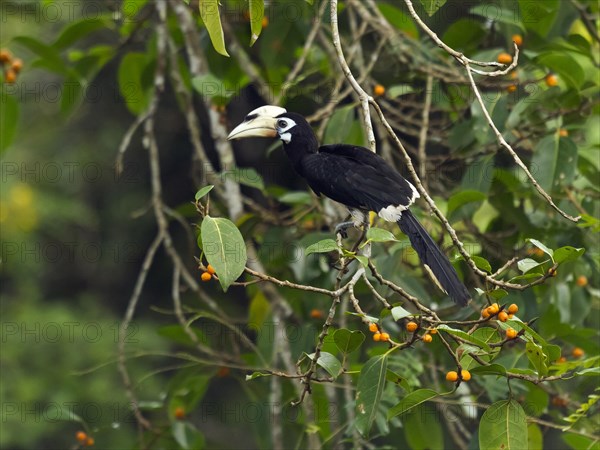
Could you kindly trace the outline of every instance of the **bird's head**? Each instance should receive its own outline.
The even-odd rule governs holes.
[[[244,121],[232,130],[228,137],[229,140],[248,137],[279,137],[285,144],[289,144],[296,135],[298,139],[305,134],[313,135],[311,128],[306,121],[301,115],[289,112],[285,109],[277,106],[267,105],[258,108],[252,111],[245,117]]]

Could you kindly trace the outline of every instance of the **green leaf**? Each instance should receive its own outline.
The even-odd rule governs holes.
[[[122,59],[118,71],[118,76],[120,93],[123,97],[130,112],[136,115],[141,114],[147,107],[149,100],[150,86],[144,86],[142,79],[148,64],[147,54],[132,52],[126,54]]]
[[[479,256],[473,255],[471,257],[477,267],[482,270],[486,272],[491,274],[492,272],[492,268],[489,262],[484,258]]]
[[[540,427],[534,423],[530,423],[527,428],[528,450],[543,450],[543,436]]]
[[[416,90],[411,85],[405,84],[401,84],[399,85],[394,85],[389,87],[386,91],[386,97],[391,98],[395,98],[412,93]],[[380,7],[384,5],[383,3]]]
[[[195,195],[195,201],[197,202],[203,197],[209,193],[214,187],[214,185],[208,185],[198,190]]]
[[[575,89],[580,89],[585,80],[585,73],[583,69],[574,58],[567,53],[554,50],[554,51],[540,54],[536,59],[536,62],[549,68],[551,71],[555,73],[571,87]]]
[[[403,32],[409,36],[415,38],[419,37],[419,33],[416,25],[412,18],[406,14],[400,9],[388,3],[377,2],[377,6],[388,22],[398,30]],[[392,95],[390,92],[394,86],[387,89],[386,95],[391,98],[408,93],[410,92],[404,91],[400,94]],[[403,85],[408,88],[412,90],[412,86],[408,85]]]
[[[388,420],[394,417],[405,413],[415,407],[439,395],[439,393],[433,390],[429,389],[419,389],[408,394],[397,404],[388,411],[387,416]]]
[[[185,450],[190,449],[200,449],[205,447],[205,440],[203,434],[198,430],[188,421],[176,420],[172,422],[171,431],[175,440],[181,448]]]
[[[502,365],[496,364],[489,364],[491,365],[473,367],[468,369],[471,373],[481,375],[497,375],[504,376],[506,373],[506,369]]]
[[[376,417],[385,385],[387,368],[387,353],[382,355],[378,355],[368,360],[362,368],[358,379],[356,395],[356,420],[355,424],[357,429],[363,436],[368,437],[372,424]]]
[[[330,238],[328,238],[317,242],[308,246],[305,251],[305,255],[307,256],[313,253],[325,253],[330,252],[335,250],[339,250],[336,241]]]
[[[279,197],[278,196],[278,200],[283,203],[292,204],[304,204],[308,205],[308,204],[312,203],[312,199],[311,195],[307,192],[301,191],[295,192],[288,192]]]
[[[422,404],[415,407],[411,414],[408,414],[402,418],[402,422],[405,436],[411,450],[423,450],[444,449],[444,435],[441,423],[444,419],[442,414],[431,404]]]
[[[107,28],[112,29],[114,22],[107,16],[101,16],[97,17],[86,17],[80,20],[72,22],[65,26],[56,40],[53,45],[54,48],[60,50],[66,49],[89,34],[97,30]]]
[[[222,80],[211,73],[208,73],[192,78],[192,87],[204,98],[211,100],[215,98],[229,98],[233,93],[233,91],[227,90]]]
[[[540,376],[546,376],[548,372],[548,360],[547,355],[544,354],[542,347],[532,342],[528,342],[526,345],[526,353],[529,360],[535,368]]]
[[[517,266],[520,271],[525,274],[526,273],[543,265],[543,263],[541,263],[530,258],[525,258],[517,262]]]
[[[569,246],[565,246],[559,248],[554,251],[554,261],[559,264],[564,262],[573,261],[577,259],[585,253],[585,248],[576,248]]]
[[[250,46],[254,44],[258,38],[262,30],[262,23],[264,15],[264,0],[249,0],[249,12],[251,29],[251,33]]]
[[[13,141],[19,118],[19,105],[17,101],[13,96],[3,93],[0,103],[0,152],[4,151]]]
[[[72,71],[68,68],[62,59],[58,50],[36,39],[26,36],[18,36],[13,39],[13,42],[22,45],[42,59],[45,68],[54,72],[68,76],[72,75]]]
[[[220,16],[218,0],[200,0],[199,5],[200,15],[206,27],[212,43],[215,50],[222,55],[229,56],[225,48],[224,37]]]
[[[397,241],[396,237],[390,231],[383,229],[375,227],[370,227],[367,232],[366,238],[373,242],[382,242]]]
[[[516,17],[514,8],[503,8],[496,4],[481,4],[483,5],[478,5],[470,9],[470,13],[483,17],[488,21],[503,23],[519,27],[521,30],[525,30],[520,20]]]
[[[359,348],[365,339],[365,335],[361,331],[355,330],[356,331],[351,331],[347,329],[339,329],[335,331],[333,337],[334,341],[337,347],[342,353],[347,354],[352,352]]]
[[[488,344],[484,341],[480,339],[461,330],[455,329],[443,324],[437,327],[438,330],[443,331],[458,337],[479,347],[489,352],[492,351]]]
[[[410,316],[414,315],[400,306],[396,306],[391,309],[391,313],[394,320],[397,321],[409,316]]]
[[[317,359],[317,364],[327,371],[333,378],[337,378],[342,371],[342,367],[341,363],[333,354],[326,352],[321,352],[318,361]],[[315,352],[307,356],[312,360],[313,360],[315,356]]]
[[[423,7],[428,15],[431,16],[437,12],[446,2],[446,0],[420,0]]]
[[[368,267],[369,261],[368,257],[367,257],[363,255],[354,255],[353,257],[360,262],[360,264],[364,267]]]
[[[494,403],[486,410],[481,419],[479,426],[479,448],[482,450],[520,450],[527,449],[527,425],[525,412],[518,402],[514,400],[505,400]]]
[[[448,201],[447,211],[447,215],[449,215],[463,205],[473,202],[480,202],[486,199],[486,195],[482,192],[474,190],[466,190],[457,193],[451,196]]]
[[[332,144],[341,142],[345,142],[349,134],[351,126],[354,120],[355,114],[354,105],[350,105],[339,108],[336,108],[333,114],[327,123],[323,139],[323,143],[328,144]]]
[[[229,286],[243,273],[247,259],[246,248],[244,240],[239,230],[230,220],[223,218],[213,218],[206,215],[202,222],[201,229],[201,237],[205,256],[207,260],[214,268],[224,291],[226,292]]]
[[[527,29],[533,31],[542,37],[547,35],[555,21],[559,7],[559,0],[545,0],[543,1],[519,0],[519,10],[521,21]],[[513,15],[516,13],[513,9]]]
[[[540,249],[545,253],[552,257],[554,253],[552,249],[549,248],[537,240],[535,239],[530,239],[532,238],[528,239],[527,240],[536,247]]]
[[[554,135],[544,137],[540,140],[534,149],[534,154],[531,163],[531,171],[538,181],[541,187],[549,192],[552,191],[556,192],[560,190],[562,186],[567,185],[574,179],[577,165],[577,148],[571,140],[567,139],[559,139]]]
[[[493,299],[497,301],[501,300],[503,298],[509,294],[506,290],[499,288],[493,290],[488,292],[488,295]]]
[[[251,300],[249,309],[248,318],[248,326],[253,328],[251,329],[261,330],[263,329],[263,325],[266,319],[271,311],[271,304],[267,300],[262,292],[263,291],[258,291]]]
[[[258,174],[256,170],[252,168],[235,168],[223,173],[225,178],[233,178],[237,183],[248,186],[253,187],[262,191],[265,189],[264,182],[262,176]]]

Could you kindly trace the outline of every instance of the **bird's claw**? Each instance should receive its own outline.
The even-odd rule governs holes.
[[[339,234],[343,239],[347,239],[348,237],[347,229],[355,224],[352,223],[354,222],[348,221],[350,222],[343,222],[339,224],[335,227],[335,235]]]

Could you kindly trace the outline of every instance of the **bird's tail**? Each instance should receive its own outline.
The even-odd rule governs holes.
[[[464,285],[460,280],[455,270],[449,261],[424,228],[409,210],[405,210],[397,223],[403,233],[407,235],[413,247],[417,253],[422,263],[427,266],[445,292],[458,304],[462,306],[466,306],[471,298],[470,294]]]

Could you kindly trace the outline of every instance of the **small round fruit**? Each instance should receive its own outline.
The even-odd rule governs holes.
[[[23,61],[20,59],[14,59],[11,65],[11,69],[16,73],[19,73],[23,67]]]
[[[509,85],[507,88],[507,92],[511,93],[516,91],[517,89],[517,85],[512,84],[514,85]]]
[[[433,339],[433,337],[429,334],[427,333],[422,336],[422,338],[423,342],[427,343],[431,343]]]
[[[406,330],[411,333],[417,330],[418,328],[418,324],[414,322],[411,321],[406,324]]]
[[[504,311],[500,311],[498,314],[497,318],[502,322],[506,322],[508,319],[508,314]]]
[[[10,51],[6,49],[1,49],[0,52],[0,63],[4,64],[5,63],[9,62],[12,58],[12,55]]]
[[[558,133],[560,137],[568,137],[569,135],[569,133],[567,129],[562,128],[560,129],[559,129]]]
[[[566,357],[562,356],[560,358],[556,360],[557,365],[558,364],[562,364],[566,362]]]
[[[207,282],[211,280],[212,276],[211,274],[207,272],[203,272],[201,276],[201,280],[204,282]]]
[[[88,437],[85,442],[85,446],[87,447],[91,447],[94,446],[95,442],[94,438],[90,437]]]
[[[557,275],[557,271],[556,269],[551,267],[551,268],[548,269],[548,275],[552,277],[556,277]]]
[[[523,43],[523,39],[521,35],[518,34],[514,34],[512,37],[513,42],[519,47],[521,47]]]
[[[551,73],[551,74],[546,75],[545,80],[546,85],[549,87],[553,87],[558,86],[558,77],[554,74]]]
[[[446,375],[446,380],[452,382],[456,382],[458,379],[458,373],[455,371],[448,371]]]
[[[174,411],[174,416],[177,420],[181,420],[185,418],[185,411],[183,407],[179,406],[180,407],[176,407]]]
[[[506,331],[506,337],[509,339],[514,339],[517,337],[518,333],[515,329],[509,328]]]
[[[14,83],[16,80],[17,76],[16,72],[11,69],[10,69],[5,72],[5,74],[4,81],[7,83]]]
[[[584,354],[584,353],[583,349],[579,348],[580,347],[575,347],[572,351],[572,356],[576,358],[579,358],[583,356]]]
[[[267,27],[269,24],[269,20],[267,16],[264,16],[261,23],[263,28]]]
[[[429,330],[429,333],[433,335],[438,333],[437,329],[434,328],[434,329]]]
[[[377,332],[373,334],[373,339],[375,342],[379,342],[381,339],[381,333],[379,332]]]
[[[207,272],[212,275],[216,273],[215,269],[214,268],[214,267],[209,264],[207,266]]]
[[[509,319],[509,320],[514,318],[514,314],[508,314],[507,319]]]
[[[322,310],[318,309],[312,309],[310,312],[310,317],[314,319],[320,319],[324,317],[324,314]]]
[[[462,380],[466,382],[470,380],[471,379],[471,375],[469,371],[464,369],[462,370],[461,371],[461,376]]]
[[[390,340],[390,336],[387,332],[383,332],[382,334],[381,332],[381,336],[380,340],[383,342],[388,342]]]
[[[511,63],[513,59],[511,55],[505,52],[503,52],[499,54],[497,58],[497,61],[502,64],[509,64]]]
[[[576,285],[582,287],[583,287],[587,286],[588,282],[588,280],[586,276],[585,275],[581,275],[577,277],[576,281]]]
[[[369,331],[372,331],[370,332],[375,333],[379,331],[377,324],[373,323],[370,323],[369,326]]]
[[[87,439],[88,438],[87,434],[83,431],[78,431],[76,434],[76,438],[80,443],[84,443]]]
[[[385,88],[384,86],[380,84],[376,84],[373,91],[376,96],[381,96],[385,94]]]
[[[488,312],[488,308],[484,308],[481,313],[481,314],[484,319],[486,319],[490,317],[490,313]]]
[[[518,311],[519,310],[518,305],[513,303],[514,304],[509,305],[509,306],[507,309],[508,313],[511,314],[516,314]]]

